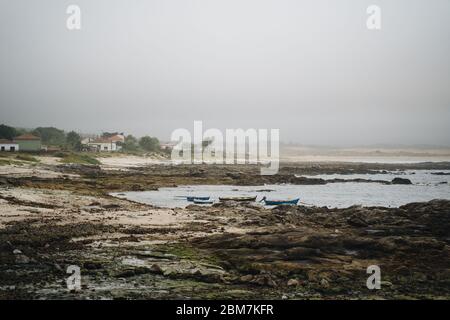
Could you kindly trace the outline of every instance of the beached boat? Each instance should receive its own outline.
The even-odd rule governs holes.
[[[210,197],[208,196],[177,196],[177,198],[181,198],[185,199],[190,202],[194,202],[196,200],[205,201],[210,200]]]
[[[204,196],[196,197],[198,196],[194,196],[190,197],[187,197],[187,201],[193,202],[196,201],[206,201],[211,199],[209,198],[211,197],[207,196],[202,197]]]
[[[267,205],[297,205],[297,204],[300,199],[301,198],[298,198],[290,200],[267,200],[266,197],[264,197],[261,199],[261,203],[262,201]]]
[[[254,201],[256,200],[256,196],[251,196],[245,197],[247,196],[243,196],[239,197],[219,197],[219,200],[222,201],[232,201],[249,202]]]
[[[212,204],[215,202],[212,200],[200,200],[194,199],[193,202],[195,204]]]

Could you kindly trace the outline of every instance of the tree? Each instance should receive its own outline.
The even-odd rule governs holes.
[[[64,131],[53,127],[37,127],[32,133],[41,137],[43,143],[47,145],[56,145],[61,146],[65,144],[66,140],[66,139]]]
[[[18,134],[17,130],[13,127],[7,126],[8,125],[1,124],[0,127],[0,139],[4,139],[11,140],[18,135]]]
[[[67,134],[66,139],[66,143],[69,148],[76,151],[80,151],[81,149],[81,138],[79,134],[74,131],[71,131]]]
[[[103,138],[108,138],[118,135],[123,135],[123,133],[115,132],[103,132],[102,135]]]
[[[138,141],[133,135],[129,135],[125,137],[125,140],[122,146],[123,150],[126,151],[135,151],[139,148]]]
[[[147,151],[158,151],[160,148],[159,141],[157,138],[148,136],[144,136],[139,140],[139,144],[141,148]]]

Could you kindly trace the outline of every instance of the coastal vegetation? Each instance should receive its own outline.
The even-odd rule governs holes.
[[[28,133],[40,137],[43,145],[44,145],[51,150],[55,149],[65,151],[79,152],[83,150],[82,145],[82,140],[84,136],[93,136],[73,131],[74,130],[67,132],[61,129],[53,127],[39,127],[32,129],[18,128],[2,124],[0,126],[0,139],[13,140],[16,136]],[[158,138],[147,135],[138,138],[130,134],[125,136],[125,141],[120,143],[121,149],[119,152],[127,154],[132,154],[141,155],[149,152],[164,153],[166,152],[161,149],[160,142]],[[121,134],[118,132],[103,132],[97,136],[101,138],[106,138]]]
[[[71,152],[64,154],[60,154],[62,157],[61,162],[64,163],[82,164],[91,165],[99,165],[101,161],[99,161],[93,157],[85,153],[75,153]]]
[[[39,162],[39,160],[32,156],[27,154],[21,153],[19,154],[15,157],[18,161],[19,160],[31,162]]]

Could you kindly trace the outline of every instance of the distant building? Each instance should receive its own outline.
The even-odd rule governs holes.
[[[14,143],[18,144],[20,151],[40,151],[42,148],[41,138],[33,135],[31,134],[24,134],[14,138]]]
[[[11,140],[1,139],[0,140],[0,151],[3,152],[10,152],[19,151],[19,145],[15,142]]]
[[[160,143],[160,148],[163,150],[171,150],[179,143],[177,142],[168,142],[166,143]]]
[[[81,142],[88,146],[88,148],[87,149],[91,151],[104,152],[112,152],[121,150],[122,148],[121,144],[124,142],[124,138],[118,135],[106,138],[101,138],[84,140]]]

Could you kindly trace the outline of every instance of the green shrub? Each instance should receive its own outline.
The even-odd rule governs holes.
[[[10,165],[11,163],[11,161],[4,159],[0,159],[0,166],[5,165]]]
[[[27,161],[34,162],[39,162],[39,160],[29,155],[23,154],[18,154],[16,157],[17,160]]]
[[[69,154],[70,153],[59,151],[53,154],[54,157],[63,158],[68,156]]]
[[[65,155],[60,162],[66,163],[85,164],[98,165],[101,163],[98,160],[85,154],[78,154],[73,153]]]

